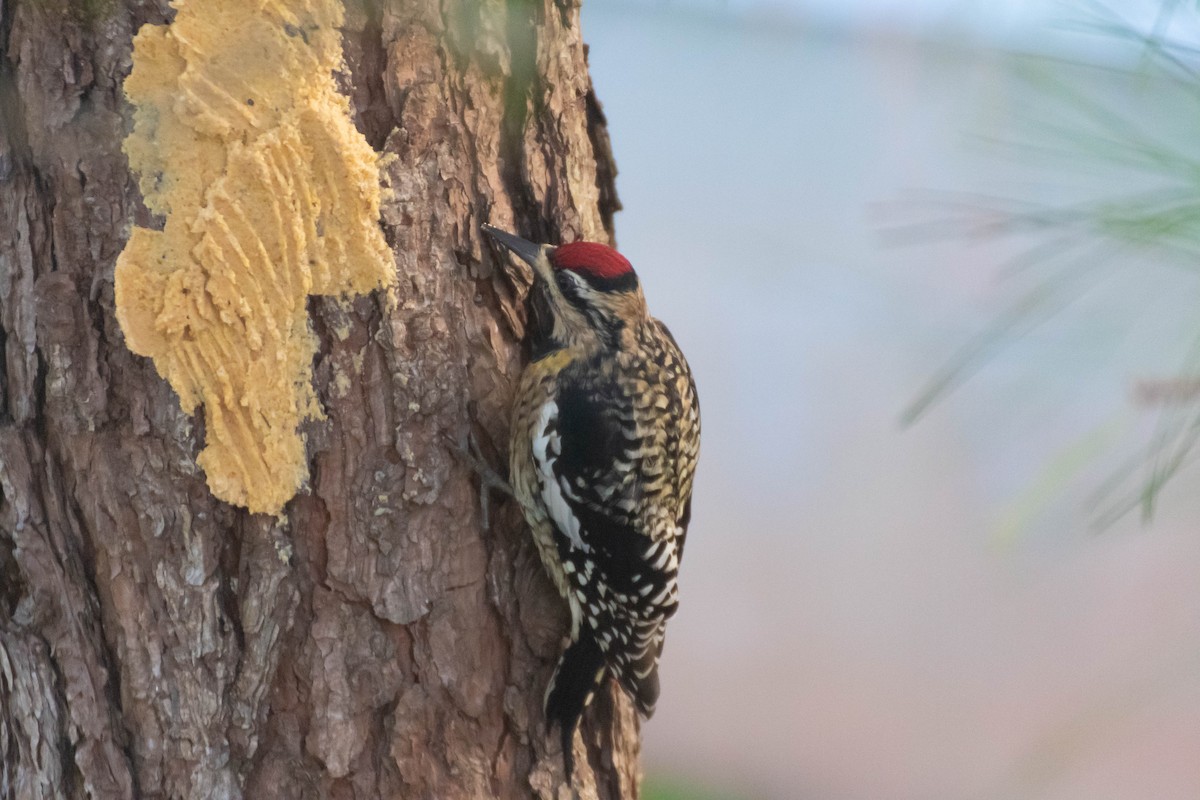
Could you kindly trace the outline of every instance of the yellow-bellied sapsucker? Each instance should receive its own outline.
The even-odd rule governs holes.
[[[531,359],[522,376],[513,412],[510,445],[510,483],[532,530],[543,563],[571,609],[571,637],[545,693],[547,727],[560,726],[567,780],[572,779],[574,733],[584,709],[609,673],[634,700],[639,712],[649,718],[659,694],[658,667],[666,622],[678,609],[677,576],[690,517],[692,486],[698,456],[700,423],[697,395],[689,367],[667,328],[649,315],[640,283],[628,260],[606,245],[582,242],[553,246],[536,244],[487,225],[485,231],[532,267],[534,279],[527,304],[527,340]]]

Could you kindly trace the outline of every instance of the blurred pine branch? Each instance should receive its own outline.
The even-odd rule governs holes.
[[[1115,184],[1129,171],[1158,182],[1154,188],[1118,193],[1071,205],[1038,204],[1030,201],[961,194],[926,197],[928,207],[941,209],[935,221],[884,230],[885,241],[908,244],[958,238],[981,239],[1018,236],[1030,243],[1001,269],[1002,276],[1028,278],[1032,284],[946,361],[902,412],[902,423],[911,425],[983,367],[1006,346],[1051,318],[1130,263],[1200,272],[1200,136],[1194,146],[1169,144],[1126,110],[1088,95],[1053,70],[1043,69],[1023,76],[1040,95],[1053,101],[1053,112],[1030,120],[1026,127],[1032,141],[1000,143],[1022,157],[1044,159],[1048,165],[1085,164],[1094,170],[1113,174]],[[1171,81],[1185,87],[1193,105],[1178,112],[1194,114],[1200,124],[1200,2],[1164,0],[1152,25],[1142,29],[1120,15],[1118,8],[1096,0],[1077,0],[1063,28],[1135,44],[1141,52],[1135,71],[1149,80]],[[1137,508],[1146,519],[1153,514],[1164,486],[1200,456],[1200,393],[1187,400],[1162,405],[1154,433],[1138,454],[1104,481],[1092,497],[1095,524],[1103,529]],[[1196,343],[1179,367],[1180,380],[1200,374],[1200,324],[1194,319],[1178,319],[1180,334],[1196,331]],[[1055,468],[1047,482],[1060,485],[1063,475]],[[1030,495],[1044,497],[1046,488],[1038,483]]]

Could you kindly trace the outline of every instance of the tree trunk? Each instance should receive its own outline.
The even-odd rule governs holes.
[[[309,320],[318,342],[310,377],[324,415],[303,424],[309,480],[278,516],[254,513],[215,499],[197,462],[205,436],[204,414],[188,415],[151,360],[131,353],[114,312],[114,265],[133,226],[162,227],[145,206],[121,148],[133,118],[121,84],[131,68],[131,39],[143,24],[167,24],[175,14],[164,0],[0,0],[0,798],[490,798],[567,797],[557,740],[545,732],[540,701],[567,627],[566,610],[545,575],[516,507],[502,504],[488,532],[481,529],[477,482],[445,441],[462,440],[471,426],[503,461],[509,403],[521,365],[522,300],[530,277],[482,242],[478,226],[486,220],[547,241],[611,238],[614,171],[602,114],[590,88],[576,0],[347,0],[342,36],[346,68],[336,76],[358,129],[384,158],[382,227],[395,262],[396,287],[351,299],[310,297]],[[583,797],[634,797],[637,791],[638,724],[626,699],[611,688],[585,719],[578,783]]]

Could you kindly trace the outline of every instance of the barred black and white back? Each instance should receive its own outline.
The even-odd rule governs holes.
[[[531,365],[531,393],[521,392],[524,400],[541,399],[524,417],[533,422],[529,455],[513,452],[513,473],[518,494],[527,486],[530,504],[539,510],[534,526],[543,558],[571,607],[572,637],[546,692],[547,719],[562,726],[564,753],[570,763],[573,733],[583,709],[609,670],[645,717],[652,715],[659,694],[658,661],[662,651],[666,623],[678,607],[678,571],[690,515],[691,488],[698,451],[699,413],[694,384],[686,364],[665,327],[649,319],[638,333],[639,347],[612,360],[569,361],[548,356],[544,369]]]

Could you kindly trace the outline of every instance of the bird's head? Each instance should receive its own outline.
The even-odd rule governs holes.
[[[638,279],[629,261],[614,249],[603,244],[590,242],[575,242],[557,246],[535,243],[485,224],[482,230],[532,267],[535,280],[529,299],[531,336],[547,337],[559,346],[617,346],[623,331],[646,317],[646,305]]]

